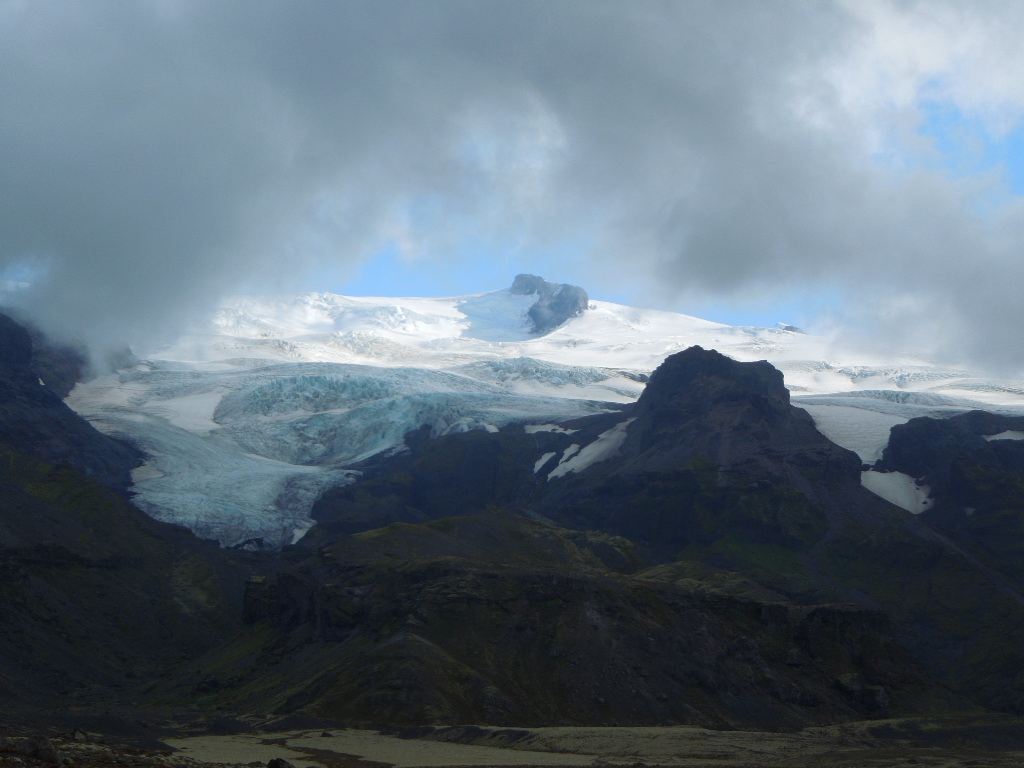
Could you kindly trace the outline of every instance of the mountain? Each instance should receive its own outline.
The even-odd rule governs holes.
[[[67,402],[103,432],[126,439],[145,453],[145,464],[132,475],[135,502],[156,518],[184,525],[223,544],[274,548],[293,542],[312,525],[310,509],[324,491],[352,481],[361,461],[406,449],[405,435],[427,428],[432,437],[523,423],[541,426],[588,415],[610,413],[640,397],[650,373],[670,354],[699,344],[743,361],[768,360],[782,372],[795,403],[808,412],[821,432],[869,464],[880,458],[891,427],[917,416],[945,416],[982,407],[1010,415],[1024,413],[1024,389],[1019,382],[994,380],[904,356],[886,361],[841,356],[830,340],[784,328],[732,327],[675,313],[634,308],[590,299],[581,288],[550,283],[536,276],[518,275],[510,289],[454,298],[355,298],[325,294],[231,298],[210,321],[166,348],[140,352],[139,363],[77,386]],[[870,472],[864,484],[902,507],[919,511],[922,494],[901,474]]]
[[[413,570],[434,525],[468,525],[450,518],[488,508],[576,531],[600,531],[633,543],[631,549],[605,547],[602,563],[623,581],[670,583],[688,591],[757,603],[763,617],[778,609],[835,611],[837,603],[864,628],[873,610],[892,620],[892,636],[923,665],[923,677],[951,687],[962,696],[1014,711],[1022,705],[1018,653],[1024,619],[1024,573],[1009,566],[1024,546],[1017,513],[1002,512],[1002,570],[978,549],[979,536],[961,537],[933,513],[911,515],[862,487],[860,457],[821,436],[806,413],[792,405],[780,372],[766,363],[741,363],[696,347],[671,356],[656,370],[639,401],[618,413],[587,416],[541,430],[521,425],[427,439],[410,435],[408,452],[366,463],[356,483],[326,492],[313,508],[318,523],[298,545],[319,565],[298,568],[307,590],[343,583],[347,575],[316,576],[319,566],[364,537],[391,541],[391,558],[402,552]],[[898,680],[856,667],[866,658],[854,649],[858,632],[846,630],[845,674],[882,688],[897,702]],[[457,657],[432,622],[443,616],[405,628]],[[831,709],[788,711],[777,701],[771,717],[816,720]],[[482,594],[452,597],[448,607],[455,612],[460,599],[499,605],[502,600]],[[440,553],[449,558],[479,559],[475,549],[448,547]],[[476,572],[483,566],[445,561],[446,573]],[[659,623],[635,615],[615,633],[625,639],[628,627]],[[655,645],[652,656],[676,657],[678,651]],[[671,700],[694,701],[694,691],[676,691]],[[735,722],[736,713],[718,711],[719,724]],[[329,713],[331,704],[313,699],[309,704]],[[622,661],[607,657],[599,665],[606,670]],[[490,672],[487,685],[505,691]],[[510,645],[503,658],[519,658]]]
[[[1019,387],[911,361],[877,364],[826,361],[827,341],[795,330],[732,328],[685,316],[590,301],[572,303],[555,329],[540,333],[530,309],[568,289],[526,278],[518,289],[451,299],[353,299],[325,294],[231,300],[208,326],[116,372],[78,385],[66,400],[105,434],[86,424],[42,383],[30,339],[12,322],[0,347],[11,444],[4,526],[9,624],[0,659],[11,695],[30,689],[43,704],[72,690],[145,704],[403,723],[694,723],[718,727],[780,728],[983,706],[1024,711],[1018,659],[1024,605],[1016,506]],[[186,523],[199,536],[265,553],[230,552],[142,514],[122,497],[130,471],[132,500],[155,517]]]

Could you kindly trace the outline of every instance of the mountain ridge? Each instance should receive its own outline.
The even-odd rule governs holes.
[[[993,579],[1013,587],[1020,575],[981,566],[974,539],[958,542],[929,515],[912,516],[862,488],[858,455],[831,443],[792,402],[781,373],[765,362],[741,362],[696,346],[667,358],[638,400],[556,423],[515,422],[436,435],[428,423],[404,437],[405,451],[379,452],[360,463],[356,476],[316,501],[317,525],[278,553],[227,552],[146,517],[74,469],[14,462],[0,481],[14,483],[0,517],[15,532],[19,493],[53,506],[0,552],[13,621],[0,639],[0,673],[17,668],[28,651],[16,632],[32,633],[39,662],[29,677],[9,677],[11,686],[39,678],[37,705],[67,694],[59,681],[66,668],[94,654],[111,674],[63,676],[87,696],[120,694],[143,706],[202,708],[404,724],[503,723],[677,723],[774,729],[987,705],[1018,712],[1024,698],[1014,675],[1024,604]],[[17,348],[8,360],[10,385],[29,385],[29,361]],[[83,628],[108,650],[84,643],[62,660],[60,648]],[[152,616],[163,617],[133,635],[124,629]],[[37,417],[50,422],[69,417],[41,408]],[[114,672],[123,658],[136,683]],[[61,599],[81,607],[60,614]],[[45,622],[33,605],[49,606]]]

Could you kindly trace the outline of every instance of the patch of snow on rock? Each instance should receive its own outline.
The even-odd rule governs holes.
[[[1020,431],[1004,431],[1004,432],[992,435],[983,436],[986,441],[999,440],[1020,440],[1024,439],[1024,432]]]
[[[542,455],[535,463],[533,471],[536,475],[540,470],[552,457],[556,455],[556,452],[547,452]]]
[[[628,427],[635,419],[627,419],[601,434],[592,442],[570,457],[568,450],[557,468],[549,474],[548,479],[555,477],[560,477],[572,472],[579,472],[598,462],[609,458],[615,454],[625,439]]]
[[[524,426],[524,431],[528,434],[533,434],[541,432],[551,432],[565,434],[574,434],[580,430],[567,429],[557,424],[529,424]]]
[[[884,473],[873,471],[864,471],[862,475],[862,485],[870,491],[890,502],[914,514],[918,514],[931,508],[934,502],[930,497],[930,487],[918,485],[915,479],[903,473],[895,472]]]

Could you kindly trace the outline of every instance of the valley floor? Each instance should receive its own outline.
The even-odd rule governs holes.
[[[79,731],[50,739],[25,731],[0,739],[0,767],[65,765],[69,768],[98,768],[102,766],[166,766],[170,768],[201,768],[205,766],[261,766],[282,758],[297,768],[402,768],[423,767],[630,765],[804,768],[808,767],[875,768],[910,765],[948,768],[1020,766],[1024,760],[1024,720],[1000,716],[965,715],[849,723],[788,733],[719,731],[690,727],[555,727],[526,729],[467,726],[375,731],[339,728],[164,737],[163,746],[153,743],[140,747],[106,742],[104,737]]]

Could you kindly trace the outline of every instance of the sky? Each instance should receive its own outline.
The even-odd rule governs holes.
[[[874,345],[1007,371],[1023,370],[1024,262],[1024,3],[1008,1],[821,0],[629,0],[250,0],[238,4],[189,0],[0,0],[0,279],[31,281],[18,298],[51,333],[75,335],[97,349],[173,337],[229,293],[325,290],[353,295],[458,295],[507,287],[519,271],[584,286],[593,298],[679,311],[725,322],[771,324],[780,320]]]

